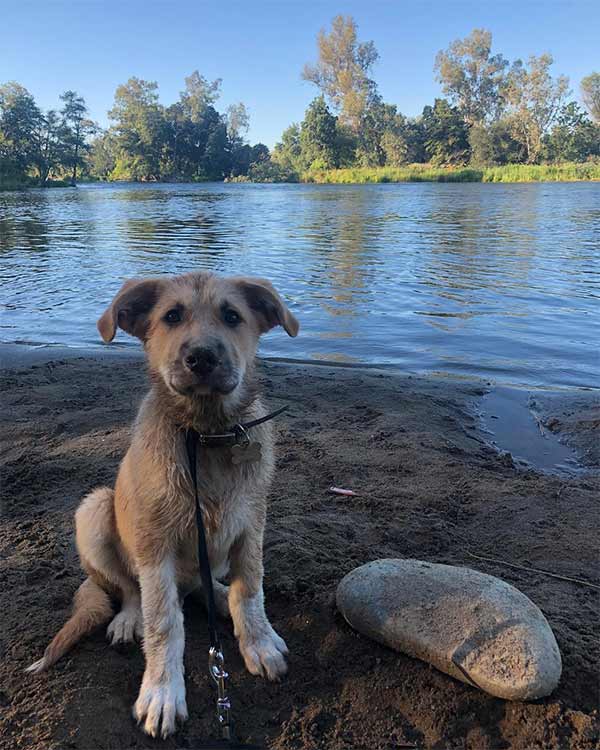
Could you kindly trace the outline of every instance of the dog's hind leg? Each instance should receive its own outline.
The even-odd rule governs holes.
[[[83,568],[101,587],[116,595],[121,601],[121,609],[112,620],[107,629],[107,637],[113,645],[142,638],[143,632],[141,605],[139,586],[127,568],[119,539],[116,530],[114,518],[114,491],[107,488],[100,488],[87,496],[82,502],[76,513],[76,540]]]

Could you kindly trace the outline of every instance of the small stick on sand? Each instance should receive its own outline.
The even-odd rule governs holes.
[[[346,496],[355,496],[358,494],[352,490],[345,489],[337,487],[331,486],[328,491],[331,493]]]

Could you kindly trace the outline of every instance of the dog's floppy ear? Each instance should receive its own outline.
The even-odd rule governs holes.
[[[233,279],[236,284],[243,294],[249,306],[255,314],[259,324],[260,332],[263,333],[278,325],[282,326],[289,336],[294,337],[298,334],[300,324],[283,302],[271,283],[265,279],[249,277],[238,277]]]
[[[107,343],[113,340],[117,327],[145,341],[149,320],[148,315],[159,296],[165,281],[158,279],[133,279],[125,282],[111,304],[97,322],[97,326],[103,340]]]

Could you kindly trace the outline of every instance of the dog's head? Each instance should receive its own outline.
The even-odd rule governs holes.
[[[242,382],[247,369],[253,360],[260,335],[280,324],[290,336],[297,336],[299,323],[285,305],[269,281],[250,277],[221,278],[208,273],[191,273],[180,276],[126,281],[97,324],[104,342],[113,341],[117,327],[143,340],[151,371],[162,378],[170,392],[182,396],[207,395],[221,396],[233,393]]]

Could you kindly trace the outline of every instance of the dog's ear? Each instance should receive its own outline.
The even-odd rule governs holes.
[[[145,340],[148,329],[150,312],[159,297],[165,282],[160,279],[133,279],[125,282],[111,304],[97,322],[97,326],[103,340],[107,343],[113,340],[117,327],[132,335]]]
[[[244,296],[249,306],[254,313],[259,324],[260,332],[263,333],[278,325],[282,326],[289,336],[294,337],[298,334],[300,324],[283,302],[271,283],[265,279],[249,277],[239,277],[232,279]]]

